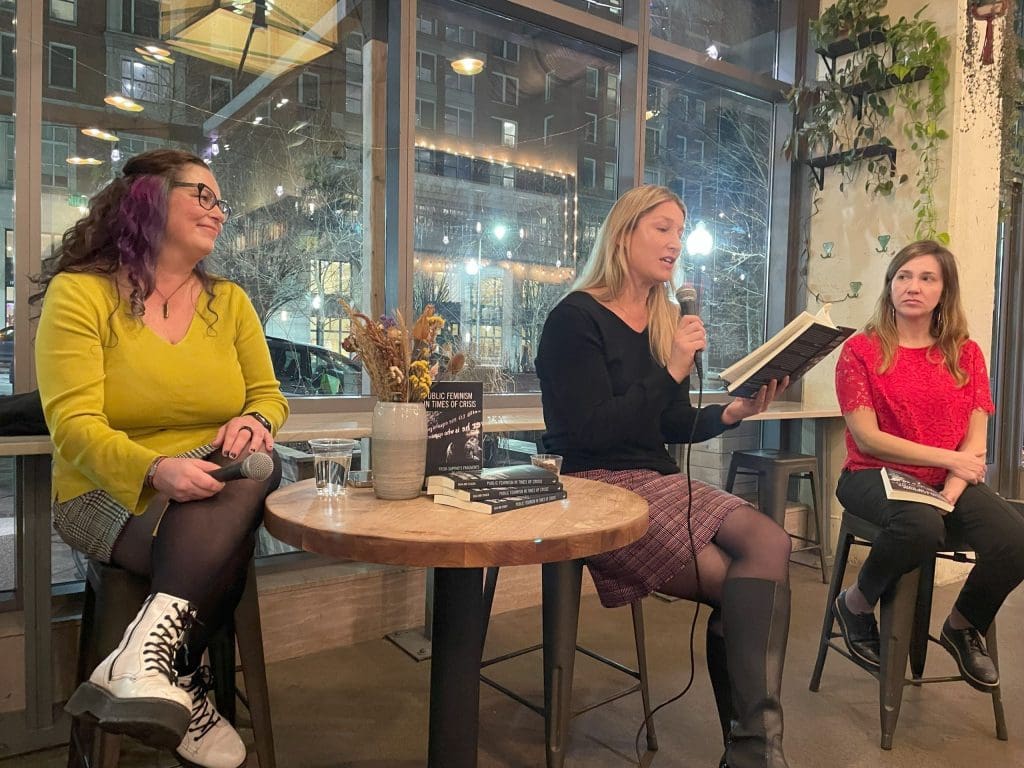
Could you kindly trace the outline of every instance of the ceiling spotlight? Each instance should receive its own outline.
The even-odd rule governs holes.
[[[159,56],[166,57],[170,57],[170,51],[155,45],[147,45],[143,46],[135,47],[135,52],[141,55]]]
[[[450,66],[457,73],[461,75],[471,76],[479,74],[484,67],[484,61],[478,58],[471,56],[467,56],[451,61]]]
[[[96,127],[88,127],[90,128],[81,129],[81,133],[87,136],[100,140],[110,142],[116,142],[119,140],[117,136],[111,133]]]
[[[120,94],[112,94],[104,97],[104,102],[109,105],[126,112],[140,112],[144,110],[143,106]]]
[[[96,166],[102,164],[103,161],[92,157],[87,157],[73,156],[66,159],[66,163],[73,165],[79,165]]]

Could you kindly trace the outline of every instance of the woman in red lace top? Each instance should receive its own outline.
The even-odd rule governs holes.
[[[1007,595],[1024,579],[1024,520],[1011,505],[984,484],[987,420],[994,410],[982,350],[968,336],[954,255],[935,241],[919,241],[902,248],[888,267],[883,292],[865,330],[845,343],[836,370],[836,390],[846,422],[847,460],[836,492],[847,511],[882,527],[855,584],[840,593],[833,609],[850,654],[864,666],[879,668],[879,636],[872,608],[885,590],[940,549],[948,532],[971,545],[978,559],[941,631],[940,641],[954,657],[966,682],[987,693],[998,684],[998,673],[981,639]],[[955,507],[949,515],[928,504],[888,500],[878,468],[901,470],[940,491]]]

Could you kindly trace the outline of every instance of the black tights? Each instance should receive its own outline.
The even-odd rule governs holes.
[[[248,566],[255,544],[255,532],[261,522],[265,498],[280,482],[281,472],[280,459],[274,453],[274,470],[270,478],[262,482],[246,479],[228,482],[220,493],[207,499],[187,502],[171,502],[160,517],[160,505],[153,505],[145,514],[130,518],[113,548],[111,563],[132,573],[150,578],[150,593],[163,593],[189,601],[196,608],[197,620],[189,632],[187,657],[179,661],[179,672],[190,672],[198,665],[213,633],[231,617],[244,589]],[[217,454],[207,460],[222,464],[228,462]]]
[[[659,588],[661,592],[685,599],[702,602],[716,609],[721,605],[722,591],[726,578],[756,578],[783,583],[788,581],[791,544],[788,534],[769,517],[750,506],[743,506],[729,513],[723,521],[712,542],[698,553],[695,564],[691,564]],[[709,626],[710,631],[721,634],[721,628],[717,626],[719,611],[714,611]],[[697,569],[700,576],[698,586]]]

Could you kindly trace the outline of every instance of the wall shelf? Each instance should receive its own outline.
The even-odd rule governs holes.
[[[866,48],[886,42],[886,32],[880,28],[874,28],[860,34],[855,37],[838,40],[827,46],[815,49],[816,53],[821,57],[831,78],[835,79],[835,64],[837,58],[857,51]]]
[[[889,74],[883,83],[873,84],[863,82],[855,85],[844,87],[843,92],[850,96],[854,104],[854,115],[858,120],[862,117],[863,100],[866,95],[884,91],[898,86],[910,84],[925,79],[931,72],[931,68],[926,66],[919,66],[907,75],[901,78],[893,74]]]
[[[807,163],[811,169],[819,190],[823,190],[825,169],[837,165],[845,165],[867,159],[887,157],[890,163],[890,176],[894,176],[896,171],[896,161],[897,151],[895,147],[888,145],[876,144],[845,152],[835,153],[809,159]]]

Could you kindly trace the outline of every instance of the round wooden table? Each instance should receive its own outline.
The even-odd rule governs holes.
[[[484,567],[543,564],[545,700],[549,704],[553,696],[570,697],[581,579],[580,559],[627,545],[645,534],[648,523],[647,504],[639,495],[615,486],[563,475],[568,499],[492,515],[487,515],[435,504],[427,495],[404,501],[379,500],[370,489],[349,489],[344,497],[330,499],[317,497],[312,479],[293,484],[272,493],[266,501],[265,527],[273,536],[293,546],[328,556],[376,563],[435,567],[428,765],[432,768],[472,768],[476,767],[479,708],[479,677],[484,625],[482,586]],[[563,764],[569,706],[563,722],[547,721],[549,767]]]

